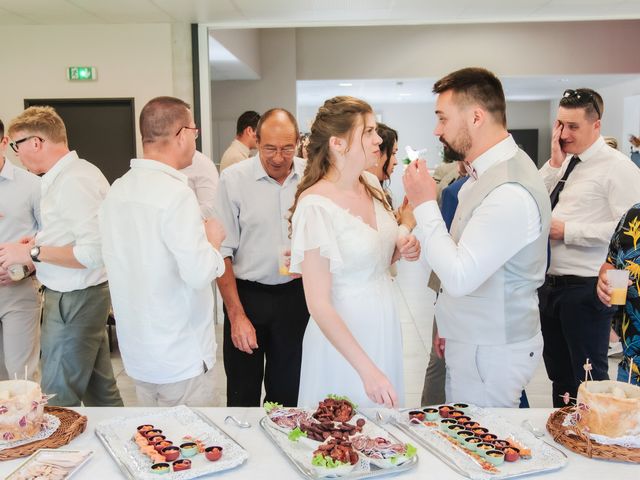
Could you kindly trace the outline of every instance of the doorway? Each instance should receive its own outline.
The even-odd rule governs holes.
[[[135,125],[135,111],[133,98],[108,98],[104,99],[24,99],[25,108],[32,106],[51,106],[58,112],[65,124],[68,138],[69,148],[77,151],[79,157],[91,162],[99,168],[110,183],[128,171],[131,158],[136,158]]]

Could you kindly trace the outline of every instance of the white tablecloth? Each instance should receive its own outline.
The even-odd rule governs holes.
[[[233,470],[202,478],[247,479],[253,480],[264,479],[295,479],[301,477],[279,450],[271,443],[257,422],[265,415],[261,408],[204,408],[199,410],[204,413],[238,442],[249,452],[250,458],[245,464]],[[95,480],[124,478],[117,466],[94,433],[95,425],[101,421],[117,416],[142,414],[150,409],[140,408],[94,408],[74,408],[89,418],[86,431],[71,442],[67,448],[92,449],[95,453],[93,457],[74,478]],[[589,459],[576,454],[554,443],[547,432],[544,439],[548,442],[557,446],[565,452],[569,459],[567,466],[561,470],[527,478],[575,480],[600,479],[623,480],[640,478],[640,465]],[[418,447],[419,462],[418,467],[397,477],[411,479],[464,479],[424,448]],[[551,409],[494,409],[492,410],[518,426],[524,419],[529,419],[534,426],[544,430]],[[4,478],[22,463],[24,459],[0,462],[0,478]],[[241,429],[230,423],[225,425],[224,418],[228,415],[233,415],[252,424],[251,428]],[[411,440],[393,426],[385,425],[391,432],[401,439]]]

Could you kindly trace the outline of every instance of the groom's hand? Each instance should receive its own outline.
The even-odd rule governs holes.
[[[431,176],[428,171],[426,161],[422,160],[417,160],[408,165],[403,177],[403,182],[406,195],[412,207],[415,208],[419,205],[428,201],[436,200],[437,196],[437,188],[435,180]]]

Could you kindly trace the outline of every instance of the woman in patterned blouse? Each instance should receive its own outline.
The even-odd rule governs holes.
[[[622,308],[621,340],[623,347],[623,358],[618,367],[618,381],[628,382],[629,378],[629,367],[633,365],[631,377],[631,383],[640,384],[640,300],[639,296],[640,284],[640,203],[637,203],[627,212],[617,226],[610,243],[607,259],[600,269],[597,291],[600,300],[606,305],[610,306],[611,292],[607,279],[606,271],[612,269],[625,269],[629,271],[630,279],[626,303]]]

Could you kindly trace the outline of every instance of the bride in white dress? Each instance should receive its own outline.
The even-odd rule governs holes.
[[[346,395],[361,407],[383,404],[390,407],[402,406],[404,390],[403,380],[401,328],[395,310],[389,266],[400,257],[410,260],[418,260],[420,245],[413,235],[399,236],[397,223],[375,176],[364,171],[377,163],[381,138],[376,134],[376,121],[371,108],[367,103],[352,97],[336,97],[326,101],[319,110],[313,125],[307,148],[309,157],[305,174],[298,188],[292,211],[291,273],[302,273],[306,299],[311,316],[304,338],[298,406],[313,407],[329,393]]]

